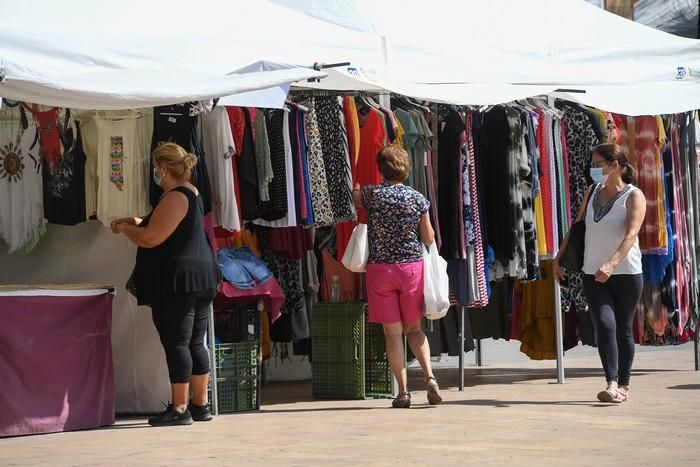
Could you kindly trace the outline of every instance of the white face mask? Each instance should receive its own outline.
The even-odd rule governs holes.
[[[603,169],[599,167],[595,167],[597,168],[590,168],[589,170],[589,174],[594,183],[597,183],[601,184],[605,182],[607,178],[608,175],[603,173]]]
[[[157,169],[155,166],[153,169],[153,179],[155,184],[159,186],[160,186],[161,182],[161,176],[160,178],[157,174]]]

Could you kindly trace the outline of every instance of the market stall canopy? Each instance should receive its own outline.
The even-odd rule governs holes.
[[[254,2],[176,1],[127,1],[99,3],[89,0],[74,0],[70,4],[41,0],[29,2],[0,2],[0,74],[4,79],[0,84],[0,96],[50,105],[96,109],[113,109],[159,105],[248,92],[326,75],[310,68],[317,62],[342,62],[363,63],[367,69],[375,68],[381,57],[376,36],[348,29],[301,14],[263,0]],[[245,72],[237,71],[261,61],[295,66]]]
[[[674,36],[616,16],[581,0],[491,0],[487,2],[448,0],[430,3],[416,0],[328,0],[324,2],[273,0],[278,4],[329,22],[384,37],[387,68],[376,76],[382,86],[391,90],[416,89],[423,98],[462,104],[500,103],[509,95],[527,94],[548,89],[577,89],[576,100],[608,110],[627,114],[677,112],[700,108],[700,41]],[[488,94],[479,99],[481,89],[491,89]],[[659,94],[652,96],[644,94],[652,90]],[[639,105],[647,98],[648,104]]]

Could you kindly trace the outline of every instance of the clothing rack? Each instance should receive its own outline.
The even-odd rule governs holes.
[[[289,95],[293,97],[337,97],[341,96],[364,97],[375,97],[382,96],[382,93],[374,91],[340,91],[309,88],[295,88],[290,90]]]

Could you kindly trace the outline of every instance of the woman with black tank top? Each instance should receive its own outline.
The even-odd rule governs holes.
[[[163,189],[163,193],[151,213],[142,219],[135,217],[117,219],[111,223],[112,231],[126,235],[138,247],[133,279],[139,305],[149,305],[152,309],[153,320],[165,352],[172,392],[172,402],[164,412],[149,419],[149,424],[156,426],[177,425],[188,425],[195,421],[212,420],[207,405],[207,388],[209,373],[209,357],[203,341],[208,325],[208,309],[214,298],[220,274],[205,233],[203,203],[198,191],[189,181],[197,158],[175,143],[164,143],[153,149],[153,180]],[[191,385],[193,399],[188,403]]]

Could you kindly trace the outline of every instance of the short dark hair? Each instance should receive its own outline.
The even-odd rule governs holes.
[[[613,143],[607,143],[595,146],[592,150],[592,154],[597,154],[609,163],[617,161],[621,168],[622,176],[622,180],[626,183],[635,183],[637,178],[637,170],[629,162],[626,150],[622,147]]]
[[[404,182],[408,177],[410,169],[410,164],[407,152],[402,148],[396,144],[392,144],[383,148],[377,155],[376,159],[378,167],[384,179],[390,182]]]

